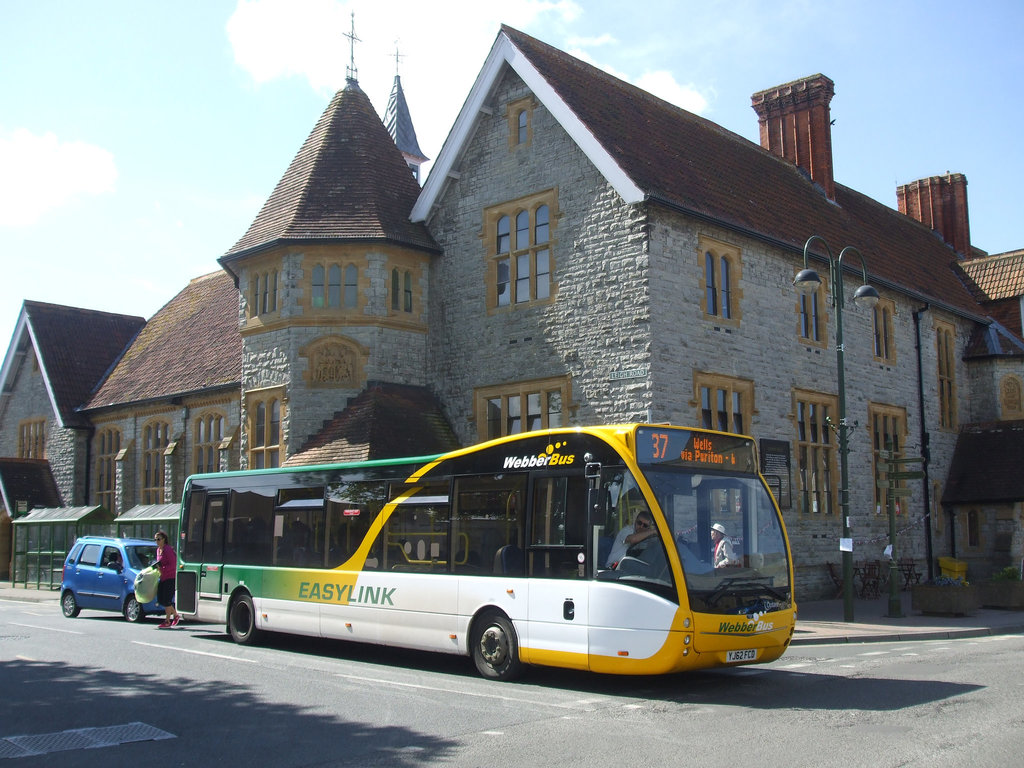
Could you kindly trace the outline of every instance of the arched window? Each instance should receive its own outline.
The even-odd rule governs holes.
[[[341,269],[339,265],[334,264],[330,266],[328,273],[328,296],[327,305],[331,308],[340,308],[341,304]]]
[[[345,269],[344,300],[344,306],[347,308],[356,308],[358,304],[358,271],[355,265],[349,264]]]
[[[705,279],[706,301],[706,313],[710,315],[718,315],[718,308],[717,283],[716,279],[715,260],[712,253],[709,250],[705,255]]]
[[[313,267],[311,280],[312,294],[312,306],[315,308],[321,308],[325,306],[325,268],[318,264]]]
[[[220,443],[224,436],[224,427],[225,419],[223,415],[215,413],[201,415],[194,423],[194,457],[193,469],[194,473],[210,473],[219,471],[218,449]]]
[[[164,463],[164,454],[169,442],[169,425],[165,422],[159,421],[146,425],[143,430],[142,443],[142,504],[159,504],[164,502],[164,484],[165,480]]]
[[[973,509],[968,511],[967,520],[967,546],[971,548],[976,548],[980,547],[981,540],[980,531],[981,526],[980,515],[977,510]]]
[[[405,312],[412,312],[412,302],[413,298],[412,285],[412,277],[411,272],[407,271],[404,274],[403,308]]]
[[[731,316],[731,290],[730,263],[724,256],[719,259],[720,273],[720,301],[719,306],[722,319],[729,319]]]
[[[397,312],[400,308],[400,278],[398,268],[392,270],[391,281],[391,309]]]
[[[494,250],[488,256],[488,287],[487,302],[489,309],[512,307],[527,307],[538,302],[551,300],[555,287],[553,276],[555,265],[552,250],[552,205],[557,213],[557,206],[554,190],[496,206],[485,211],[485,230]]]
[[[518,112],[517,119],[517,144],[525,144],[528,137],[528,111],[524,109]]]
[[[496,253],[501,254],[508,253],[510,249],[510,219],[508,215],[502,215],[497,222],[497,232]]]
[[[250,418],[250,468],[255,469],[278,467],[280,460],[281,417],[281,402],[276,396],[252,404],[252,414]]]
[[[118,429],[112,427],[103,429],[96,436],[96,503],[113,512],[118,511],[115,506],[116,500],[116,459],[121,447],[121,434]]]

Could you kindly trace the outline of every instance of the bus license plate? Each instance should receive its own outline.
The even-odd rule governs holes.
[[[727,663],[745,662],[750,661],[756,661],[758,652],[756,649],[746,649],[744,650],[738,650],[728,651],[726,659]]]

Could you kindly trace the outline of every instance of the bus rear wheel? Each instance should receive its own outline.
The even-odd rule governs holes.
[[[519,658],[518,640],[511,622],[503,613],[489,612],[479,617],[475,623],[471,643],[471,653],[477,669],[485,678],[507,681],[517,677],[523,672],[523,665]]]
[[[250,645],[255,644],[258,638],[259,632],[255,625],[255,611],[251,596],[246,593],[237,596],[230,608],[228,619],[228,626],[229,632],[234,642],[241,645]]]

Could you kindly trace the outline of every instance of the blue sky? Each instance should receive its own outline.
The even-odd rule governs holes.
[[[502,23],[518,28],[757,142],[759,132],[749,96],[757,91],[820,72],[835,80],[833,147],[836,180],[895,208],[897,185],[950,171],[967,175],[972,244],[993,254],[1024,247],[1018,182],[1024,175],[1019,136],[1024,119],[1024,4],[1015,0],[962,2],[909,0],[646,1],[642,3],[519,0],[497,3],[466,1],[205,0],[147,1],[0,0],[0,342],[7,346],[24,298],[150,317],[192,278],[218,269],[216,260],[242,236],[345,76],[350,54],[347,33],[355,13],[355,59],[360,85],[383,115],[396,69],[395,48],[403,55],[398,65],[421,147],[433,159],[437,154]]]

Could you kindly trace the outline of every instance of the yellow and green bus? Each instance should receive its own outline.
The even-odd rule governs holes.
[[[759,470],[753,439],[743,436],[674,426],[626,424],[544,430],[513,435],[439,456],[195,475],[189,478],[183,496],[177,588],[177,609],[188,618],[225,624],[235,642],[249,644],[268,632],[290,633],[470,656],[484,677],[510,680],[531,664],[622,674],[661,674],[683,670],[772,661],[782,655],[792,638],[796,616],[791,555],[782,516]],[[730,556],[713,565],[724,538]]]

